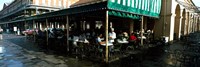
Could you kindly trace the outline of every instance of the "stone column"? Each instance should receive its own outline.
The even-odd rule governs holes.
[[[196,33],[197,29],[197,17],[195,17],[195,21],[194,28],[195,26],[194,30]]]
[[[187,28],[186,24],[187,26],[186,19],[184,16],[182,19],[182,24],[181,33],[182,35],[186,35],[186,26]]]
[[[192,27],[193,19],[192,13],[189,17],[189,35],[192,31]]]
[[[200,18],[198,18],[198,31],[200,31]]]
[[[198,29],[198,17],[196,17],[195,27],[196,26],[195,30],[197,33]]]
[[[169,41],[172,42],[174,38],[174,32],[175,20],[175,16],[177,15],[173,14],[171,16],[171,21],[169,25],[170,26],[169,31]]]
[[[175,39],[176,38],[179,39],[180,37],[181,25],[181,21],[182,17],[178,16],[175,17],[175,21],[174,24],[175,22],[174,28],[174,32],[176,35]]]
[[[185,31],[186,29],[185,34],[188,35],[188,31],[189,23],[189,12],[186,12],[185,25]]]

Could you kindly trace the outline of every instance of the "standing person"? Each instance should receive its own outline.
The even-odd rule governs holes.
[[[114,28],[111,28],[109,34],[108,33],[109,38],[110,39],[108,39],[111,44],[112,44],[116,43],[114,42],[116,38],[116,33],[114,32]],[[109,49],[110,52],[114,47],[115,46],[111,46]]]
[[[114,41],[116,38],[116,33],[114,32],[114,28],[111,28],[111,31],[109,33],[109,42],[114,43]]]
[[[0,40],[4,39],[3,38],[2,34],[3,32],[3,30],[0,26]]]

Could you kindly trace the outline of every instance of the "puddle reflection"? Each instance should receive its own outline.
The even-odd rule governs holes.
[[[14,60],[10,60],[6,62],[7,67],[23,67],[23,64],[19,61]]]
[[[0,53],[1,55],[4,51],[4,47],[0,46]]]

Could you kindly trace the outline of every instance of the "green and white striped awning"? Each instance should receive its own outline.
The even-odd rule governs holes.
[[[163,0],[108,0],[108,6],[107,4],[108,9],[119,11],[124,12],[135,14],[147,16],[159,18],[160,13],[161,9],[161,1]]]

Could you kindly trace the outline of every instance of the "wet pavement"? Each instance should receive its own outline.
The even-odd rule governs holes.
[[[31,40],[27,40],[24,36],[18,36],[11,34],[4,34],[3,36],[3,40],[0,40],[0,67],[105,67],[103,66],[112,67],[179,67],[180,65],[181,64],[174,61],[177,61],[173,59],[174,57],[170,54],[167,52],[179,49],[177,50],[182,50],[185,43],[181,41],[177,42],[174,43],[174,44],[166,46],[167,45],[162,45],[154,47],[152,47],[148,49],[141,50],[141,53],[133,54],[126,57],[121,58],[118,60],[111,62],[107,65],[104,65],[101,61],[99,62],[88,60],[87,58],[81,59],[79,59],[75,57],[64,54],[58,54],[54,51],[50,51],[50,50],[47,51],[41,48],[34,44]],[[198,36],[196,35],[195,35],[193,36]]]
[[[92,62],[81,60],[71,57],[61,56],[63,55],[57,55],[52,52],[46,52],[40,48],[33,44],[33,42],[26,40],[24,36],[18,36],[11,34],[4,34],[4,39],[0,41],[0,67],[97,67],[99,66],[94,66],[96,65]],[[85,63],[86,62],[88,63]]]

